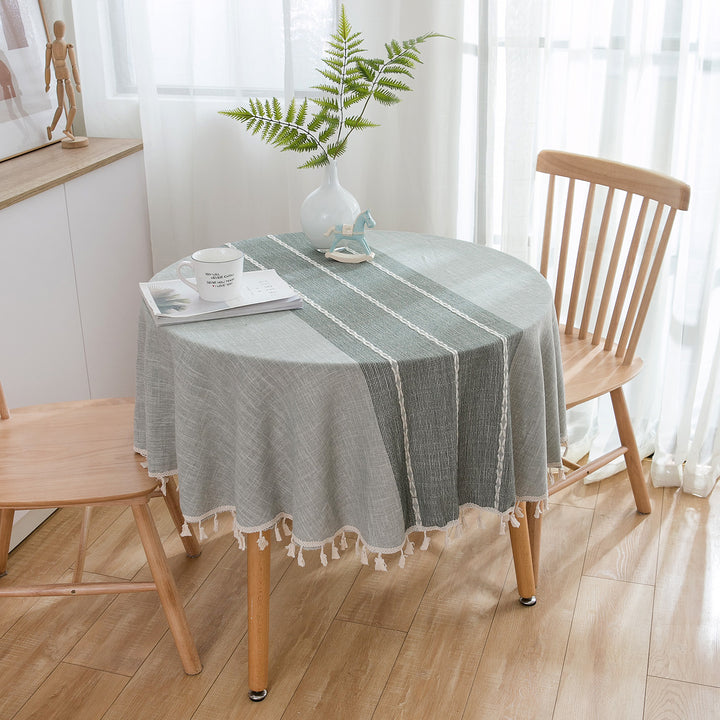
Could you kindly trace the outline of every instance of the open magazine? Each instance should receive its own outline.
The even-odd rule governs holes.
[[[242,273],[241,294],[236,298],[221,302],[211,302],[203,300],[198,293],[178,279],[143,282],[139,283],[144,300],[152,315],[156,325],[165,325],[262,313],[298,308],[302,307],[302,299],[290,285],[277,275],[276,270],[263,270]]]

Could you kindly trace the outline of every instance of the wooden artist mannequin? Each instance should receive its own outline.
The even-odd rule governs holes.
[[[72,125],[76,112],[75,90],[72,83],[74,80],[77,93],[81,92],[80,81],[76,61],[74,46],[65,42],[64,38],[65,30],[65,23],[61,21],[56,21],[53,26],[55,41],[46,45],[45,80],[45,91],[49,92],[51,75],[50,68],[52,62],[57,84],[57,96],[58,106],[55,112],[51,125],[47,127],[48,140],[52,140],[52,134],[64,110],[64,102],[66,94],[70,106],[67,115],[66,127],[63,131],[66,137],[61,143],[64,148],[82,147],[88,145],[87,138],[76,137],[72,132]],[[72,80],[70,75],[72,70]]]

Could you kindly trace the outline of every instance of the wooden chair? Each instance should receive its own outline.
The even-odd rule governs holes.
[[[85,508],[80,531],[80,546],[72,582],[25,586],[13,585],[0,581],[0,597],[108,594],[157,591],[186,674],[198,674],[202,667],[175,582],[170,572],[166,556],[148,505],[149,499],[159,494],[159,481],[149,477],[133,450],[133,401],[126,399],[115,399],[57,403],[14,410],[12,419],[0,386],[0,449],[0,577],[7,575],[8,553],[15,510],[79,506]],[[131,507],[154,582],[82,582],[91,506],[121,505]],[[177,528],[181,528],[183,522],[175,482],[167,482],[166,502]],[[182,537],[187,555],[198,556],[200,549],[196,536]]]
[[[624,454],[637,511],[646,514],[652,512],[649,495],[622,387],[640,371],[643,362],[635,354],[677,210],[688,210],[691,189],[683,182],[659,173],[611,161],[563,152],[542,150],[537,157],[537,171],[550,175],[548,189],[540,271],[555,287],[555,307],[560,327],[566,407],[570,408],[609,392],[622,446],[582,465],[564,461],[569,470],[564,479],[550,488],[551,495]],[[554,231],[553,214],[556,204],[565,208],[558,245],[553,246]],[[534,528],[530,528],[536,574],[540,527]],[[580,235],[572,234],[573,217],[578,206],[582,215],[582,223],[576,223]],[[557,265],[553,274],[548,274],[552,247],[557,247]],[[576,193],[585,198],[584,211],[575,201]],[[586,193],[578,192],[578,185],[588,189]]]

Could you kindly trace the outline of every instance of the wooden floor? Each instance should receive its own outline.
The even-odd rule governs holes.
[[[499,535],[496,517],[469,515],[464,535],[449,543],[438,533],[427,552],[416,551],[402,571],[390,557],[391,573],[376,572],[361,565],[351,548],[323,569],[316,553],[305,552],[306,567],[301,568],[273,541],[271,610],[270,691],[266,701],[255,705],[247,699],[245,554],[239,550],[224,517],[216,534],[210,530],[200,559],[187,560],[161,503],[153,508],[205,667],[199,676],[184,676],[155,594],[0,601],[0,717],[4,720],[167,720],[404,718],[430,720],[510,718],[648,720],[720,718],[720,491],[702,500],[672,489],[652,490],[653,515],[637,516],[624,474],[596,485],[573,487],[555,496],[544,520],[541,580],[536,607],[518,605],[508,535]],[[12,554],[6,583],[26,581],[32,560],[40,582],[71,575],[74,547],[70,540],[81,518],[74,510],[60,510]],[[102,509],[95,515],[87,564],[88,574],[126,578],[148,576],[130,514]]]

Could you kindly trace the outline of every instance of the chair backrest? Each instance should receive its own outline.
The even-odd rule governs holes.
[[[677,210],[688,210],[690,187],[683,182],[656,172],[607,160],[557,151],[542,150],[538,155],[537,170],[550,176],[549,180],[540,272],[555,284],[555,307],[559,322],[565,325],[565,332],[583,339],[591,335],[594,346],[604,341],[604,350],[611,351],[617,342],[616,354],[626,365],[632,362],[657,279]],[[564,212],[560,243],[557,253],[557,270],[553,279],[548,275],[553,239],[553,209],[564,200]],[[573,236],[572,229],[577,181],[587,188],[584,214],[577,239]],[[572,282],[565,309],[563,301],[566,282]],[[559,176],[570,180],[563,181],[564,197],[556,180]],[[615,235],[611,245],[607,243],[608,235]]]

